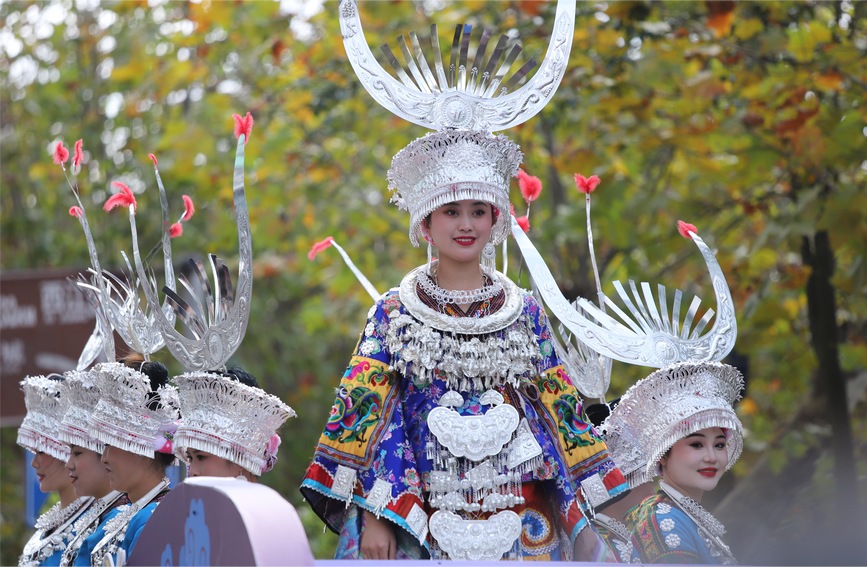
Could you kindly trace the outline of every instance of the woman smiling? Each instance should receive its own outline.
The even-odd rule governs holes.
[[[648,478],[661,475],[660,490],[627,514],[625,523],[632,529],[632,543],[642,563],[735,564],[735,559],[723,541],[724,526],[699,504],[705,493],[714,489],[722,476],[736,461],[742,450],[742,426],[732,406],[739,396],[744,384],[741,374],[733,366],[712,362],[685,362],[658,370],[628,389],[606,423],[606,427],[619,428],[627,426],[636,433],[638,447],[647,457],[644,471]]]

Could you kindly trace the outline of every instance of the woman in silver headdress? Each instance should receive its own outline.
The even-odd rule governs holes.
[[[187,463],[189,476],[235,477],[255,481],[264,473],[272,469],[277,459],[277,451],[281,440],[276,430],[290,417],[296,416],[294,410],[280,400],[261,389],[255,377],[238,367],[221,372],[189,372],[176,377],[182,419],[175,434],[174,443],[176,455]]]
[[[50,377],[38,376],[26,378],[21,384],[24,394],[27,413],[18,431],[17,443],[34,454],[32,465],[39,481],[40,490],[45,493],[57,492],[60,501],[38,518],[35,527],[36,531],[26,544],[19,559],[19,565],[59,565],[62,554],[74,535],[73,524],[94,500],[89,497],[77,497],[71,481],[63,464],[69,456],[69,448],[57,435],[65,407],[61,400],[61,377],[55,375]]]
[[[72,371],[65,376],[62,394],[68,408],[60,425],[59,438],[69,445],[70,453],[66,466],[76,493],[80,497],[92,497],[96,499],[88,509],[73,525],[75,535],[61,557],[60,565],[91,565],[91,550],[104,537],[104,525],[118,513],[118,507],[130,503],[125,495],[117,490],[112,490],[107,472],[102,462],[103,445],[90,434],[89,423],[90,415],[101,396],[90,371]]]
[[[584,496],[576,487],[589,478],[608,496],[626,490],[625,479],[608,456],[604,442],[582,418],[582,399],[559,362],[545,313],[536,300],[491,266],[494,249],[509,233],[509,182],[522,158],[517,146],[505,137],[470,131],[446,130],[417,139],[395,157],[388,176],[400,206],[410,212],[410,239],[428,241],[430,261],[406,275],[399,287],[384,294],[370,310],[364,330],[340,386],[330,416],[301,490],[328,526],[341,534],[338,557],[388,558],[433,556],[457,559],[598,559],[605,549],[584,516]]]
[[[169,479],[165,476],[166,468],[174,462],[172,439],[179,418],[176,389],[167,384],[168,372],[165,366],[157,362],[126,359],[125,363],[105,363],[97,365],[93,370],[96,382],[102,397],[90,417],[89,423],[94,437],[105,445],[102,461],[107,471],[112,489],[125,493],[131,503],[120,507],[117,515],[105,524],[103,538],[95,545],[91,554],[91,562],[97,565],[109,560],[115,565],[124,564],[133,551],[138,537],[162,498],[169,492]]]
[[[733,555],[722,539],[725,529],[701,504],[703,495],[716,487],[724,472],[731,468],[743,450],[742,426],[732,407],[743,387],[743,378],[736,368],[717,362],[684,362],[658,370],[629,389],[605,424],[610,429],[632,431],[644,457],[644,473],[648,479],[661,475],[660,490],[627,514],[626,523],[632,530],[632,543],[641,563],[736,564]]]

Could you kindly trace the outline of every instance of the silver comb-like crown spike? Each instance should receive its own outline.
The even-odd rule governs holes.
[[[575,1],[558,0],[552,35],[544,60],[535,75],[519,88],[512,91],[537,64],[532,58],[507,81],[503,83],[521,48],[515,45],[507,52],[507,38],[502,35],[490,57],[484,60],[491,34],[488,30],[483,31],[473,59],[469,60],[470,25],[457,25],[452,45],[449,69],[444,68],[435,26],[431,26],[431,57],[426,56],[415,33],[410,34],[411,48],[403,35],[398,40],[398,48],[403,55],[406,65],[401,65],[391,48],[383,45],[382,52],[398,77],[391,76],[377,61],[365,40],[356,0],[340,0],[339,9],[341,30],[346,51],[354,70],[370,95],[389,111],[411,122],[432,129],[455,128],[492,131],[501,131],[529,120],[543,108],[554,94],[565,72],[573,36],[575,13]],[[434,71],[428,63],[432,58]]]
[[[93,289],[84,274],[79,274],[78,279],[70,279],[79,289],[94,309],[95,317],[95,325],[94,330],[85,345],[79,357],[76,370],[82,371],[90,367],[102,354],[106,361],[113,361],[115,354],[115,347],[113,329],[100,303],[99,294]]]
[[[77,191],[73,186],[72,191],[81,213],[77,216],[84,232],[91,262],[90,278],[81,277],[77,284],[83,292],[92,294],[99,306],[97,313],[102,312],[108,325],[103,335],[108,340],[112,335],[111,329],[117,331],[122,340],[130,347],[143,354],[148,361],[151,355],[165,345],[154,325],[154,318],[146,305],[143,310],[139,295],[139,282],[134,276],[126,254],[121,252],[127,265],[126,281],[121,280],[111,273],[102,269],[85,210]],[[167,285],[174,286],[174,275],[171,257],[167,257],[164,264]],[[104,340],[102,347],[107,361],[114,361],[114,345],[112,337],[110,344]],[[134,208],[130,207],[130,224],[135,238],[135,225]],[[170,308],[165,309],[173,321],[174,315]],[[168,234],[168,227],[164,227],[165,236]],[[97,316],[97,325],[101,324]]]
[[[660,368],[680,361],[721,361],[734,347],[737,331],[733,300],[722,271],[713,253],[694,231],[689,234],[703,256],[710,275],[717,304],[716,318],[712,327],[706,334],[700,334],[713,315],[711,310],[693,327],[699,300],[694,300],[682,323],[679,315],[682,292],[676,290],[671,315],[668,311],[665,287],[659,286],[658,311],[649,285],[643,282],[641,295],[631,281],[632,298],[618,281],[615,285],[627,311],[603,294],[603,301],[621,320],[615,319],[586,299],[578,298],[573,306],[562,294],[545,262],[513,217],[512,231],[541,297],[562,325],[588,346],[601,354],[627,363]]]
[[[580,392],[586,396],[603,400],[610,384],[612,368],[612,360],[589,347],[563,325],[563,323],[553,327],[552,338],[560,354],[561,360],[569,375]],[[606,309],[596,259],[591,218],[591,201],[588,193],[586,199],[586,221],[589,255],[591,260],[600,308],[603,313]],[[535,286],[535,282],[531,279],[536,295],[541,296],[540,292]],[[572,304],[576,309],[581,309],[576,299]]]
[[[209,256],[215,285],[210,286],[201,268],[197,268],[198,287],[185,278],[179,278],[185,288],[193,298],[192,306],[172,289],[165,287],[166,303],[178,314],[193,337],[187,337],[175,330],[173,322],[160,311],[156,318],[159,330],[172,354],[187,371],[206,371],[224,368],[227,361],[240,345],[245,333],[249,318],[252,295],[252,246],[250,224],[244,184],[244,147],[247,138],[243,134],[238,137],[234,167],[233,194],[239,249],[238,283],[233,289],[229,269],[213,255]],[[156,286],[144,285],[144,292],[151,306],[159,305]],[[140,281],[145,279],[145,269],[137,246],[134,246],[134,258]],[[164,191],[160,182],[161,199],[164,209],[164,220],[168,218],[165,203],[162,198]],[[171,243],[164,240],[164,253],[170,254]],[[205,306],[198,298],[205,295]]]

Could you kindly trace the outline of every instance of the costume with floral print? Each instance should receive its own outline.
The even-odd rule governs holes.
[[[461,416],[481,415],[492,409],[480,399],[487,390],[494,389],[519,413],[542,452],[531,468],[521,469],[520,482],[535,501],[510,508],[521,516],[523,528],[519,554],[527,559],[571,559],[572,542],[587,524],[579,482],[598,473],[612,496],[628,488],[623,477],[609,458],[604,442],[582,418],[582,404],[578,393],[561,366],[552,343],[546,315],[530,294],[520,291],[519,316],[500,330],[471,338],[433,329],[414,317],[400,299],[397,288],[383,295],[371,310],[353,357],[340,383],[331,415],[300,490],[330,529],[341,535],[337,557],[358,558],[362,516],[355,508],[371,511],[398,525],[398,557],[425,557],[431,546],[426,523],[417,521],[421,511],[424,519],[433,512],[429,500],[434,463],[426,454],[432,436],[427,417],[449,390],[460,390],[464,403],[453,408]],[[455,380],[438,364],[426,377],[419,374],[417,363],[404,357],[418,354],[410,342],[392,354],[388,344],[394,344],[395,321],[437,340],[500,340],[502,345],[525,334],[531,338],[532,366],[513,383],[499,383],[490,388],[468,383],[466,388],[455,388]],[[390,494],[382,502],[374,486],[379,481],[389,483]],[[375,392],[379,403],[360,407]],[[479,314],[485,314],[485,302],[479,302]],[[351,494],[342,480],[349,476]],[[471,517],[481,519],[487,516],[483,511]]]
[[[629,512],[625,519],[625,523],[633,528],[632,541],[635,551],[641,563],[690,564],[732,564],[725,557],[718,553],[700,531],[696,523],[668,496],[661,491],[644,500],[640,505]]]

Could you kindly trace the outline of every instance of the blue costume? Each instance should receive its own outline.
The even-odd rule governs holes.
[[[91,565],[91,552],[105,535],[105,525],[118,514],[118,507],[130,503],[124,494],[113,492],[94,503],[94,507],[100,506],[81,517],[75,524],[76,538],[69,544],[59,565]]]
[[[697,524],[689,515],[679,508],[676,502],[662,491],[645,500],[627,515],[628,524],[633,525],[632,542],[641,563],[686,564],[736,564],[727,547],[701,530]]]
[[[118,551],[123,550],[127,561],[133,552],[137,540],[162,498],[169,493],[169,489],[164,487],[150,502],[130,516],[130,505],[118,507],[112,519],[101,524],[103,536],[92,549],[90,554],[91,564],[101,564],[107,555],[113,555],[116,564]]]
[[[92,502],[93,498],[83,497],[76,500],[65,507],[61,507],[59,502],[37,520],[36,531],[27,542],[19,559],[19,566],[59,566],[64,552],[69,544],[74,538],[74,523],[87,509]]]
[[[446,550],[428,519],[447,510],[466,520],[488,520],[497,509],[510,509],[520,517],[519,534],[508,556],[529,559],[571,559],[573,541],[587,524],[579,482],[596,474],[612,496],[627,489],[622,475],[608,456],[604,442],[582,418],[582,401],[555,353],[547,318],[535,299],[498,273],[504,289],[498,296],[472,304],[466,312],[454,305],[437,306],[415,283],[416,269],[396,288],[383,295],[371,309],[362,335],[341,382],[331,412],[300,490],[330,529],[341,535],[337,558],[358,558],[363,515],[359,509],[374,513],[397,525],[398,557],[425,557]],[[476,449],[471,442],[458,452],[463,423],[489,423],[476,417],[494,418],[495,414],[514,415],[513,426],[493,449],[475,458],[457,456]]]

